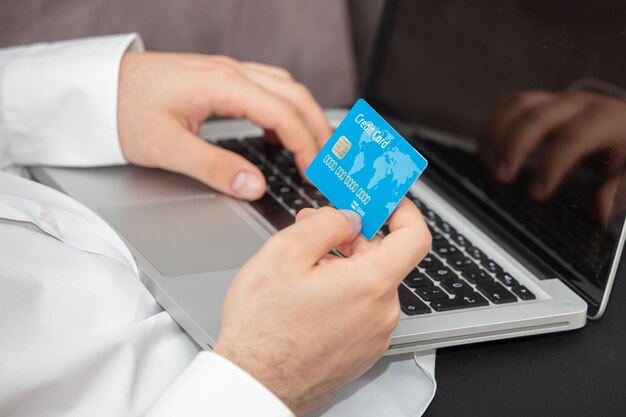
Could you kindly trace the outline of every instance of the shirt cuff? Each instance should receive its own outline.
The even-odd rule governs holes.
[[[168,390],[150,412],[147,417],[183,416],[190,417],[216,415],[227,417],[253,416],[258,417],[294,417],[293,413],[281,400],[249,374],[225,358],[213,352],[204,351],[199,353],[190,365]]]
[[[125,34],[44,44],[37,44],[14,50],[10,59],[5,62],[0,81],[3,129],[8,145],[11,163],[17,165],[52,165],[75,166],[112,165],[125,163],[119,142],[117,126],[117,106],[119,71],[121,58],[128,49],[143,50],[143,45],[138,34]]]

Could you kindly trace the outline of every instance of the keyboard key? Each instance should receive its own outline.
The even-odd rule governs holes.
[[[434,286],[430,287],[422,287],[416,289],[417,294],[426,301],[430,301],[440,299],[447,299],[448,296],[441,288]]]
[[[481,261],[481,263],[488,271],[493,273],[495,274],[499,272],[503,273],[503,269],[494,261],[488,258],[487,258],[483,261]]]
[[[469,269],[462,271],[462,276],[468,280],[471,283],[475,284],[479,282],[490,281],[494,281],[489,274],[477,268],[475,269]]]
[[[291,187],[287,185],[284,185],[280,184],[278,185],[274,185],[270,186],[270,190],[276,194],[276,196],[285,199],[292,197],[298,197],[299,195],[297,191]]]
[[[314,200],[316,200],[321,197],[325,197],[324,196],[317,188],[310,184],[306,184],[303,188],[304,188],[305,193],[309,196]]]
[[[485,306],[489,305],[488,301],[480,295],[474,292],[472,293],[464,293],[452,299],[448,299],[438,300],[434,301],[430,304],[432,308],[439,312],[461,309],[476,307]]]
[[[267,219],[269,223],[273,225],[278,231],[294,223],[294,218],[284,207],[268,194],[265,194],[261,199],[250,203],[252,207],[256,209],[261,215]]]
[[[329,200],[328,200],[324,197],[318,197],[315,199],[314,200],[318,207],[322,207],[327,206],[330,204]]]
[[[432,238],[432,247],[434,248],[446,246],[449,246],[450,244],[449,240],[446,237],[439,233],[435,231],[435,233],[431,232]]]
[[[471,246],[471,242],[465,238],[462,234],[456,233],[452,233],[451,236],[452,240],[460,246],[465,247],[467,247]]]
[[[401,309],[405,314],[410,315],[426,314],[431,312],[430,308],[424,303],[410,290],[405,286],[401,284],[398,288],[398,292]]]
[[[292,159],[283,153],[281,152],[275,153],[271,152],[273,153],[265,154],[265,157],[268,161],[282,169],[284,169],[288,167],[293,166],[294,163]]]
[[[240,141],[236,139],[222,139],[224,140],[219,140],[216,142],[218,146],[236,153],[248,152],[248,148]]]
[[[452,233],[456,233],[456,229],[455,229],[448,223],[444,221],[440,221],[442,222],[437,222],[437,226],[445,233],[448,234]]]
[[[244,151],[237,154],[254,163],[255,163],[258,161],[259,161],[257,157],[254,154],[247,150]]]
[[[446,245],[444,246],[440,246],[434,247],[435,252],[439,255],[445,258],[447,258],[454,255],[460,254],[460,253],[459,249],[455,246],[451,245]]]
[[[452,270],[442,265],[428,267],[426,270],[427,275],[436,280],[441,280],[451,278],[456,278],[456,274]]]
[[[423,268],[427,268],[433,266],[437,266],[442,265],[441,261],[438,260],[435,256],[430,253],[425,257],[424,257],[420,263],[419,262],[419,266]]]
[[[460,293],[469,292],[473,292],[474,290],[468,283],[460,279],[456,278],[448,279],[443,280],[441,284],[444,289],[450,293],[455,295]]]
[[[524,286],[520,285],[516,286],[513,286],[511,290],[521,299],[526,301],[527,300],[532,300],[536,299],[536,296],[529,290]]]
[[[289,165],[291,166],[281,167],[281,172],[290,178],[301,179],[301,176],[297,167],[293,164]]]
[[[258,163],[255,163],[256,167],[261,171],[266,178],[272,175],[274,175],[274,171],[272,168],[265,164],[260,162],[256,162]]]
[[[298,188],[303,189],[305,188],[307,184],[304,179],[301,178],[299,174],[295,175],[293,175],[289,177],[294,186]]]
[[[304,208],[308,208],[313,206],[308,202],[308,201],[298,196],[289,196],[291,197],[287,197],[283,198],[284,203],[289,207],[293,209],[297,212]]]
[[[447,259],[449,265],[455,269],[460,271],[469,270],[474,270],[478,269],[475,263],[471,261],[471,259],[462,255],[458,255]]]
[[[475,260],[482,263],[482,261],[486,259],[487,258],[485,254],[479,249],[473,246],[469,247],[466,247],[466,250],[469,256],[471,257]]]
[[[250,137],[243,140],[247,143],[247,144],[260,151],[267,145],[265,138],[261,136],[256,136],[258,137]]]
[[[413,202],[420,211],[424,211],[427,208],[424,203],[423,204],[420,200],[413,196],[409,193],[407,197],[413,201]]]
[[[434,222],[442,221],[441,220],[441,218],[431,209],[427,209],[423,211],[424,216],[428,219]]]
[[[496,282],[484,281],[476,284],[479,291],[495,304],[500,304],[512,302],[516,302],[517,298],[510,292],[500,284]]]
[[[272,159],[274,155],[281,154],[283,149],[282,146],[268,143],[264,137],[254,137],[250,138],[246,138],[245,141],[247,144],[254,148],[262,155],[268,160]]]
[[[510,287],[519,285],[519,282],[513,277],[508,273],[504,272],[501,276],[496,275],[496,278],[505,285]]]
[[[433,281],[431,280],[425,275],[420,272],[416,269],[412,270],[403,281],[410,287],[414,288],[430,286],[434,285]]]
[[[286,182],[280,176],[273,174],[266,176],[266,180],[267,184],[270,188],[275,187],[286,185]]]

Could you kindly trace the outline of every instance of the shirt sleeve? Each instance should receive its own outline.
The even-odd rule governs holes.
[[[125,163],[119,143],[117,128],[117,102],[119,69],[122,56],[128,49],[143,50],[142,42],[137,34],[125,34],[0,49],[0,169],[23,165],[84,166],[112,165]]]
[[[173,416],[200,417],[212,416],[229,417],[251,416],[260,417],[294,417],[293,413],[282,401],[250,375],[234,364],[220,355],[210,352],[204,351],[199,353],[195,359],[152,409],[147,417],[169,417]]]

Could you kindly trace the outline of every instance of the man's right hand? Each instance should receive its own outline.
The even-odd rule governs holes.
[[[390,233],[384,238],[377,236],[370,242],[359,236],[361,227],[360,218],[356,213],[328,208],[302,210],[296,223],[273,236],[243,267],[229,289],[224,306],[222,328],[215,350],[252,375],[274,393],[298,415],[319,407],[345,383],[358,377],[376,362],[389,346],[391,333],[395,328],[400,314],[397,287],[410,270],[424,257],[430,248],[431,236],[419,210],[405,198],[391,217],[389,223]],[[327,254],[334,248],[339,248],[348,257],[342,258]]]

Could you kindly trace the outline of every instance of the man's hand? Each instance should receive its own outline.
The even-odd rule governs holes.
[[[396,288],[409,271],[423,258],[430,248],[431,236],[417,208],[405,198],[389,220],[390,234],[368,241],[359,236],[360,218],[356,213],[328,208],[303,210],[298,216],[296,223],[270,238],[260,251],[243,267],[229,289],[224,305],[222,330],[214,350],[238,365],[256,378],[279,397],[298,415],[318,407],[344,384],[365,372],[387,349],[400,312]],[[338,246],[348,258],[332,256],[327,253]]]
[[[516,179],[525,160],[543,143],[547,145],[540,156],[535,169],[531,193],[537,200],[544,200],[553,194],[569,171],[586,156],[601,149],[611,151],[611,166],[607,166],[607,177],[613,177],[620,172],[626,155],[624,151],[626,144],[626,103],[615,98],[584,92],[551,93],[540,91],[529,91],[519,93],[502,99],[485,119],[483,126],[483,140],[481,144],[481,158],[485,166],[492,170],[494,177],[503,182],[510,182]]]
[[[293,152],[297,166],[303,172],[332,132],[322,111],[306,88],[292,79],[288,72],[280,68],[254,63],[240,63],[227,57],[180,54],[127,52],[123,58],[120,71],[118,107],[118,126],[121,147],[125,158],[131,163],[178,172],[197,179],[224,193],[246,200],[253,200],[262,196],[266,186],[262,173],[251,163],[240,156],[207,143],[196,136],[200,126],[209,116],[247,118],[264,128],[275,133],[286,149]]]

